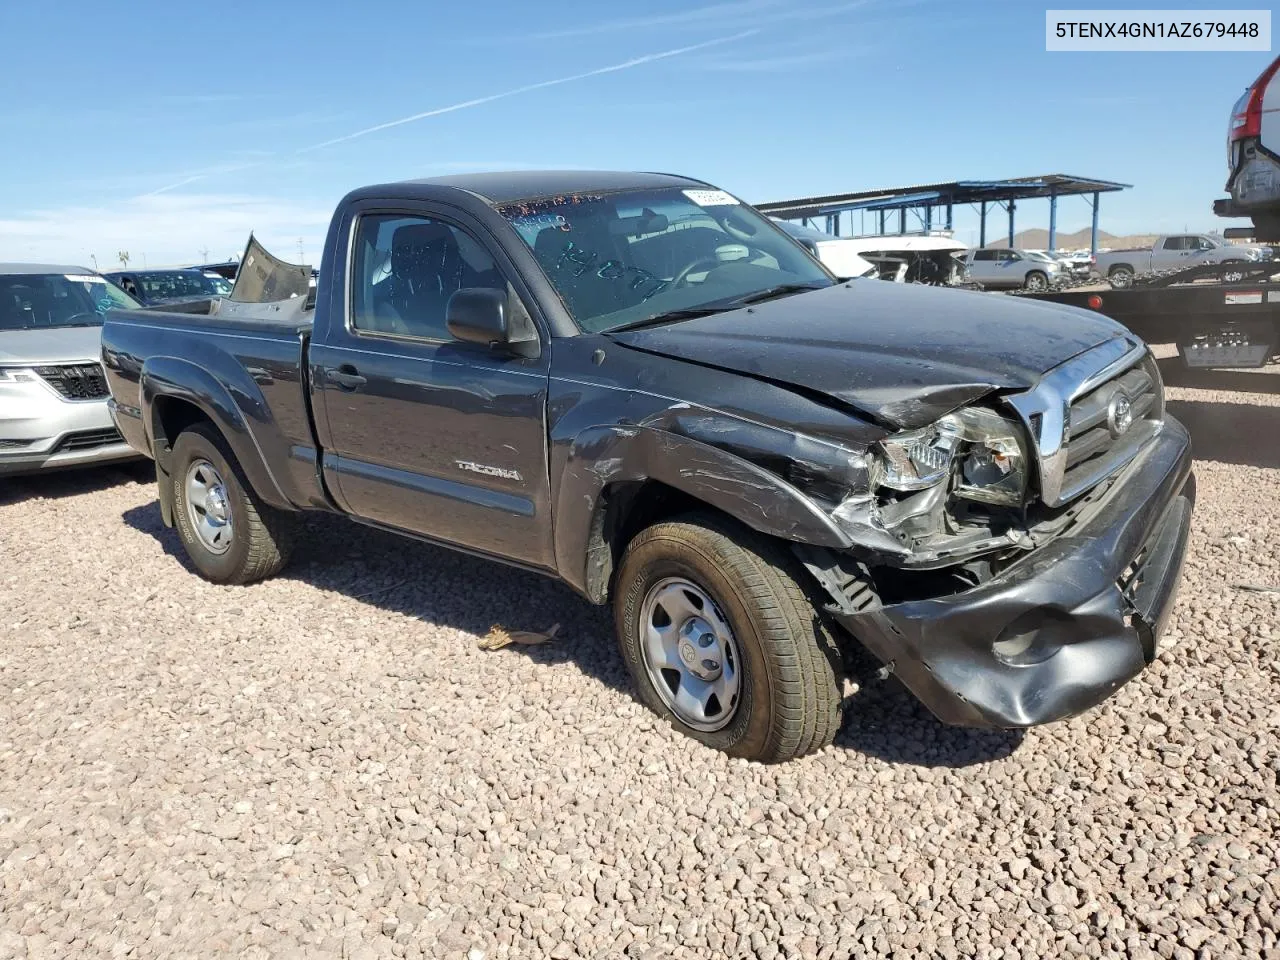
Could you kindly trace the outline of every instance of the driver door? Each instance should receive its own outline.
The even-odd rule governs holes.
[[[540,358],[530,359],[451,338],[444,319],[449,296],[462,287],[495,286],[526,302],[507,280],[513,272],[497,259],[482,231],[423,206],[397,210],[358,208],[352,225],[346,311],[333,313],[325,343],[311,347],[312,387],[323,415],[324,475],[344,508],[358,518],[533,566],[551,567],[552,557],[545,415],[550,351],[545,336]]]

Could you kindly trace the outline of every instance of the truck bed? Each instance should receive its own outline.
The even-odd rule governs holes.
[[[328,505],[316,474],[316,444],[311,424],[305,358],[311,332],[311,313],[299,299],[272,304],[239,304],[225,299],[209,301],[205,313],[148,309],[109,311],[102,332],[102,348],[117,424],[132,446],[155,459],[165,439],[163,422],[142,423],[144,384],[200,383],[220,399],[219,412],[227,422],[220,424],[233,445],[244,443],[256,450],[257,456],[240,458],[242,463],[264,462],[266,475],[252,479],[255,487],[274,505],[299,507]],[[152,422],[181,416],[181,400],[168,399],[150,414]]]

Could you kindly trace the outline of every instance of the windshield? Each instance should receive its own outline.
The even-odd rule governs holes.
[[[114,308],[139,308],[138,302],[103,277],[91,274],[18,274],[0,276],[0,330],[22,330],[77,326],[97,326],[102,324],[105,311]]]
[[[1025,255],[1032,259],[1042,262],[1047,262],[1051,263],[1055,261],[1055,257],[1049,254],[1037,251],[1025,251]]]
[[[800,246],[758,213],[720,190],[663,188],[601,195],[575,195],[509,204],[500,209],[533,252],[576,324],[586,332],[601,332],[684,311],[693,311],[782,288],[830,286],[834,279]]]
[[[219,295],[218,290],[211,279],[198,272],[192,271],[174,271],[172,272],[153,272],[136,274],[136,279],[145,297],[151,301],[189,297],[215,297]]]

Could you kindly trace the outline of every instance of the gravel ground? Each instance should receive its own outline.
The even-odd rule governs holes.
[[[835,747],[779,768],[736,762],[676,735],[634,703],[605,615],[554,583],[327,520],[314,521],[296,563],[279,579],[244,589],[211,586],[189,573],[148,485],[116,469],[0,484],[0,960],[16,957],[701,957],[983,956],[1279,957],[1280,847],[1277,831],[1280,680],[1275,653],[1280,594],[1236,587],[1280,585],[1280,375],[1232,374],[1170,388],[1171,408],[1194,429],[1200,494],[1188,567],[1166,655],[1099,710],[1022,736],[942,728],[892,681],[857,692]],[[482,652],[475,643],[491,624],[535,630],[562,623],[554,644]]]

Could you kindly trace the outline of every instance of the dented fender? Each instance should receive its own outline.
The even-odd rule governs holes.
[[[650,425],[611,425],[588,428],[577,435],[570,446],[558,488],[555,556],[562,576],[576,589],[591,597],[592,565],[603,561],[590,550],[593,525],[599,522],[605,491],[612,484],[650,480],[661,482],[719,510],[762,533],[795,542],[843,549],[850,541],[821,508],[790,483],[741,456],[699,440]]]

